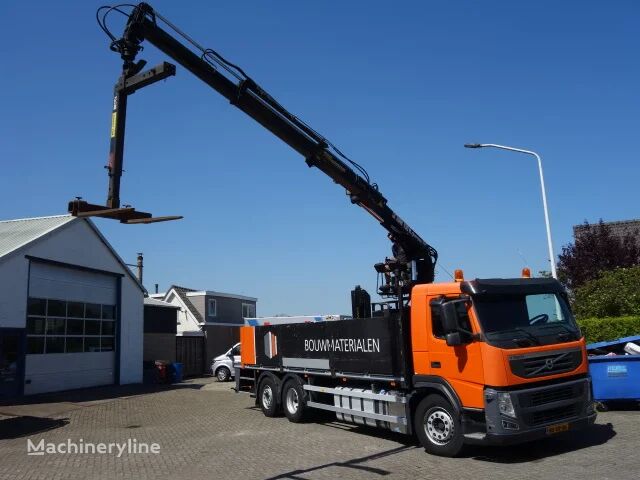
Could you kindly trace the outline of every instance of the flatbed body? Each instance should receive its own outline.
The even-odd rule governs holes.
[[[262,369],[275,369],[281,371],[290,371],[321,375],[344,376],[351,378],[395,380],[399,382],[403,380],[402,355],[403,344],[397,333],[400,320],[399,316],[388,316],[363,319],[354,319],[325,322],[259,326],[253,328],[254,340],[246,345],[254,345],[254,360],[251,367]]]

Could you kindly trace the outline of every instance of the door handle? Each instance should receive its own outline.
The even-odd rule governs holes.
[[[438,361],[432,361],[431,364],[431,368],[441,368],[441,363]]]

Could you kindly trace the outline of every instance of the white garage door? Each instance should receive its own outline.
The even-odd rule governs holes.
[[[31,265],[29,284],[29,297],[27,311],[27,352],[25,366],[25,394],[31,394],[110,384],[114,383],[117,289],[117,278],[109,275],[58,266],[33,261]]]

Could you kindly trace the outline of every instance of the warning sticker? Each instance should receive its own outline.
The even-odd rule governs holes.
[[[111,138],[115,137],[116,131],[117,112],[113,112],[112,114],[111,133]]]
[[[612,377],[626,377],[627,375],[627,366],[625,365],[609,365],[611,366],[607,366],[607,376]]]

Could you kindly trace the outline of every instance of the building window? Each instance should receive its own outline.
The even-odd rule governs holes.
[[[256,306],[253,304],[242,303],[242,314],[243,318],[255,318],[256,314]]]
[[[217,315],[217,303],[216,299],[208,299],[207,312],[208,317],[216,317]]]
[[[27,354],[96,352],[113,351],[115,343],[116,306],[36,298],[29,298],[27,309]]]

